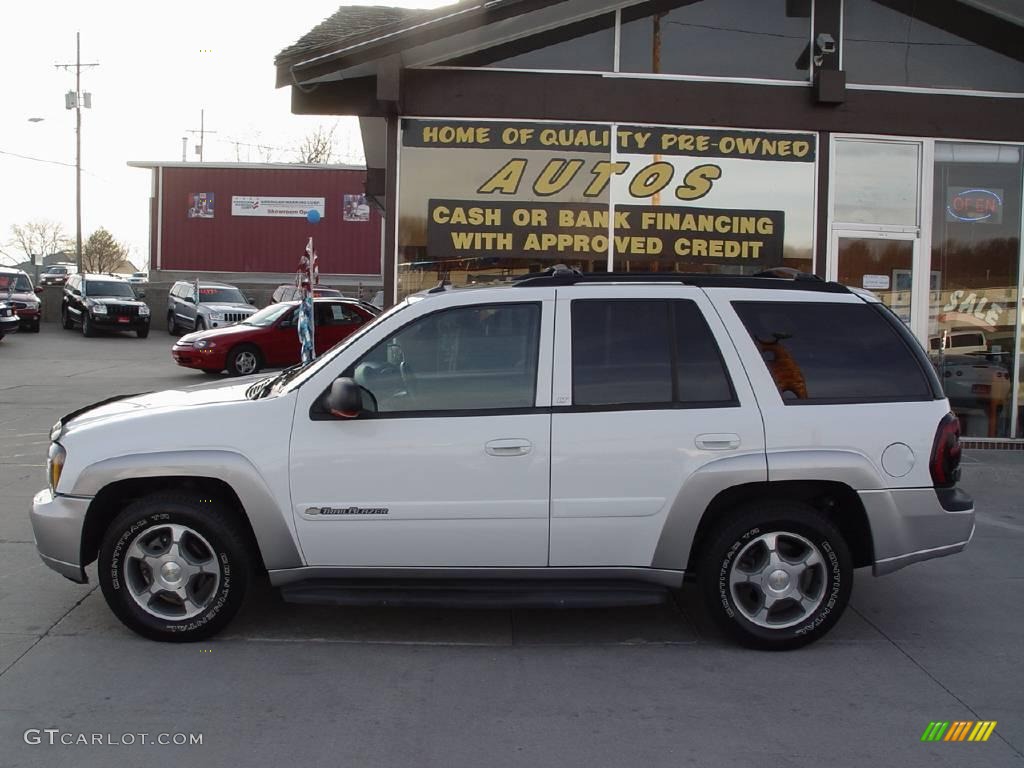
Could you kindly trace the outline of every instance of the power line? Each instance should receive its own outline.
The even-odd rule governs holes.
[[[70,167],[75,167],[75,163],[70,163],[39,158],[2,150],[0,150],[0,154],[16,157],[22,159],[38,162],[46,163]]]

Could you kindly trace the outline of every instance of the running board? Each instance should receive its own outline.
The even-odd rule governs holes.
[[[566,608],[657,605],[669,600],[669,591],[662,586],[640,582],[602,581],[472,580],[418,580],[413,581],[381,580],[314,580],[292,583],[279,587],[282,598],[289,603],[349,606],[490,608]]]

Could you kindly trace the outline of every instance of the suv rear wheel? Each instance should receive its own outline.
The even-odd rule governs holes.
[[[111,609],[126,626],[142,636],[159,641],[186,642],[208,638],[225,626],[241,606],[250,576],[251,558],[246,551],[245,538],[228,509],[216,499],[201,499],[188,494],[156,493],[133,502],[120,513],[105,531],[99,554],[99,578],[104,596]]]
[[[849,550],[838,529],[812,507],[798,502],[769,502],[745,506],[711,535],[700,556],[697,569],[699,587],[709,614],[724,630],[744,645],[767,650],[784,650],[796,648],[819,639],[835,625],[845,608],[851,594],[853,569]]]
[[[167,328],[169,335],[175,336],[179,336],[178,328],[175,316],[173,312],[169,312],[167,318]]]

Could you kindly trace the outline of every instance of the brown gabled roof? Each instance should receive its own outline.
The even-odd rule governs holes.
[[[275,58],[275,65],[279,65],[285,59],[297,59],[327,46],[335,46],[342,47],[372,34],[379,34],[380,30],[393,27],[400,28],[404,21],[431,13],[427,10],[377,5],[375,6],[341,6],[334,14],[323,21],[293,44],[282,50]]]
[[[384,6],[344,6],[298,41],[278,54],[275,60],[278,87],[293,84],[293,72],[299,81],[331,72],[340,65],[358,63],[400,51],[406,47],[460,32],[566,0],[459,0],[434,9],[413,9]]]

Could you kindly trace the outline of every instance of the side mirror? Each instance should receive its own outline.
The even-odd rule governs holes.
[[[141,289],[137,289],[136,294],[139,299],[145,298],[146,294],[145,290]]]
[[[40,295],[44,292],[44,288],[40,285],[41,286],[36,286],[34,289],[34,293],[38,295]]]
[[[256,299],[253,297],[247,297],[247,301],[249,305],[255,306],[256,304]]]
[[[363,410],[362,394],[360,388],[352,378],[340,377],[333,382],[324,402],[327,409],[334,416],[342,418],[356,418]]]

